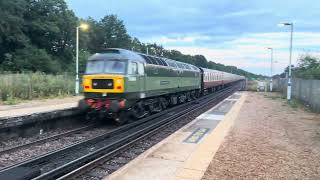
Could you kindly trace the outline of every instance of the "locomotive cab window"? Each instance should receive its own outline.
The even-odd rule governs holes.
[[[125,62],[121,61],[115,61],[107,60],[106,62],[105,60],[104,73],[111,73],[124,74],[125,72]]]
[[[87,63],[86,72],[86,74],[103,73],[109,73],[120,74],[124,74],[125,72],[126,64],[124,61],[116,60],[92,60]]]
[[[87,64],[86,71],[87,74],[98,73],[103,73],[104,65],[104,61],[102,60],[91,60],[93,61],[89,61]]]
[[[129,74],[133,75],[138,74],[138,64],[135,62],[130,62],[128,68],[128,74]]]

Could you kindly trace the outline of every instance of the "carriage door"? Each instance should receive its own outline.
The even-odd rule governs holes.
[[[138,92],[139,90],[139,80],[138,67],[138,63],[136,62],[129,61],[128,68],[128,73],[127,92]]]
[[[128,87],[129,87],[128,91],[131,92],[142,92],[138,94],[140,98],[144,98],[145,94],[143,94],[145,90],[145,80],[144,67],[143,63],[139,62],[129,62],[128,71]]]
[[[138,82],[136,83],[139,83],[139,90],[142,94],[141,95],[144,96],[143,93],[145,93],[145,82],[146,80],[144,70],[144,64],[140,62],[138,64],[138,78],[137,76]],[[143,98],[145,97],[141,97],[139,98]]]

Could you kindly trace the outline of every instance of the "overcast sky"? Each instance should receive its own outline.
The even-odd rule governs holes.
[[[300,54],[308,53],[320,55],[320,1],[312,0],[266,0],[180,0],[92,0],[88,1],[82,0],[67,0],[68,5],[79,17],[86,18],[90,16],[98,20],[107,14],[116,14],[125,24],[130,35],[137,37],[140,41],[160,44],[169,49],[175,49],[187,54],[203,54],[208,60],[238,67],[254,73],[270,75],[270,54],[266,47],[274,47],[274,59],[279,62],[274,65],[277,73],[282,72],[284,67],[288,65],[289,53],[289,27],[277,27],[278,22],[294,22],[294,41],[293,62],[295,63]]]

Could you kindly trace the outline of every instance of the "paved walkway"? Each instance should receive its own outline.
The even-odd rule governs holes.
[[[78,101],[82,98],[84,97],[80,96],[77,96],[75,97],[70,97],[55,99],[38,100],[34,100],[15,105],[0,105],[0,118],[15,117],[29,115],[36,113],[40,113],[53,111],[77,107],[78,103]]]

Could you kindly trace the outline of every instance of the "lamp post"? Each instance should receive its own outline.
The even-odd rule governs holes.
[[[79,29],[86,30],[89,28],[89,25],[83,23],[76,27],[76,73],[75,90],[75,94],[78,95],[79,93]]]
[[[273,48],[269,47],[266,49],[269,49],[271,52],[270,69],[270,92],[272,92],[273,88]]]
[[[290,26],[291,33],[290,36],[290,47],[289,62],[289,68],[288,79],[287,94],[287,100],[290,101],[291,99],[291,67],[292,51],[292,47],[293,31],[293,23],[281,23],[278,25],[283,26]]]

